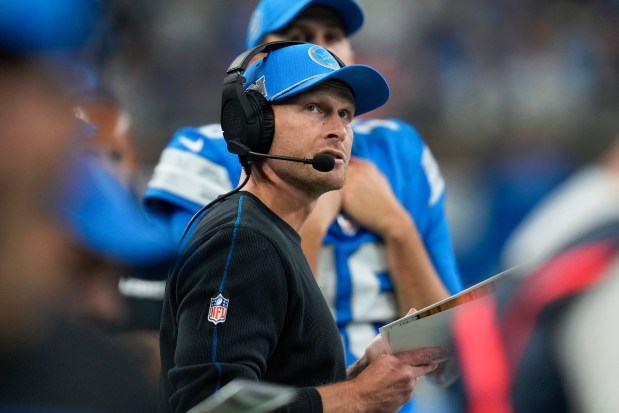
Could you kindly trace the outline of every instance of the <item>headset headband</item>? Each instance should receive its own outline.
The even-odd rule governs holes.
[[[247,67],[250,61],[259,53],[270,53],[270,52],[281,48],[298,44],[302,44],[307,43],[300,41],[278,41],[274,42],[262,44],[246,51],[235,58],[226,71],[229,74],[240,70],[244,71]],[[342,60],[332,53],[331,54],[338,63],[340,67],[346,66]]]

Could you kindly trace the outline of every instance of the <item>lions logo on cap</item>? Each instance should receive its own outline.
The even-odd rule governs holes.
[[[265,80],[265,76],[261,76],[255,83],[250,85],[246,90],[253,90],[257,91],[265,97],[266,97],[268,93],[266,89]]]
[[[226,320],[228,304],[229,304],[229,299],[226,299],[221,293],[217,297],[211,298],[208,317],[208,321],[209,321],[216,325],[225,321]]]
[[[331,54],[325,49],[319,46],[312,46],[308,51],[309,57],[315,62],[321,66],[336,70],[340,68],[339,64]]]

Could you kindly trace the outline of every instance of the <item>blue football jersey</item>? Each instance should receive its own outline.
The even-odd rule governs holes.
[[[454,294],[462,289],[444,209],[445,185],[438,166],[431,152],[413,127],[399,120],[366,119],[353,121],[354,138],[352,152],[354,156],[372,161],[387,178],[397,198],[413,218],[437,272],[448,290]],[[320,255],[316,278],[340,330],[345,347],[348,365],[363,354],[366,346],[377,333],[380,326],[399,317],[388,269],[384,245],[379,237],[363,228],[359,228],[341,213],[328,230]],[[199,128],[184,128],[177,133],[163,152],[145,193],[146,210],[169,227],[175,238],[179,240],[192,214],[221,194],[229,191],[239,183],[241,168],[237,156],[228,152],[220,125],[209,125]]]
[[[198,210],[221,194],[228,192],[238,184],[242,170],[237,155],[229,153],[220,124],[211,124],[200,127],[186,127],[177,131],[163,152],[148,184],[144,196],[145,210],[151,217],[169,229],[173,238],[179,241],[189,220]]]
[[[414,128],[399,120],[369,119],[354,121],[353,155],[373,162],[389,181],[396,197],[413,218],[432,262],[447,289],[452,293],[460,291],[462,287],[458,272],[447,221],[444,210],[445,194],[445,184],[437,164],[431,152]],[[319,258],[317,280],[335,318],[344,342],[348,365],[362,356],[366,346],[377,333],[379,327],[399,317],[393,286],[389,274],[384,244],[378,236],[363,228],[358,228],[345,215],[340,214],[328,230]]]

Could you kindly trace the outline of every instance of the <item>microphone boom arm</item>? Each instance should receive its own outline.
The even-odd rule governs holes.
[[[303,158],[298,158],[279,155],[257,153],[250,150],[250,148],[236,140],[229,140],[227,144],[228,151],[239,156],[258,157],[281,160],[304,163],[305,164],[311,164],[314,169],[323,172],[328,172],[334,169],[335,165],[335,159],[333,156],[326,154],[317,154],[313,159]]]

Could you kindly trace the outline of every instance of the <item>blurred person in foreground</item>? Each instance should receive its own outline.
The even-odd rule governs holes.
[[[513,278],[499,289],[495,296],[483,298],[457,313],[454,322],[455,355],[459,363],[462,378],[458,388],[459,411],[466,412],[521,413],[550,412],[613,412],[619,409],[615,373],[619,365],[619,329],[613,319],[617,311],[619,288],[619,221],[610,221],[577,236],[543,262],[527,270],[523,267],[521,276]]]
[[[62,47],[68,42],[82,42],[88,33],[79,31],[66,33],[67,38],[59,35],[59,28],[53,23],[56,16],[38,15],[46,25],[41,30],[49,29],[57,36],[51,39],[37,36],[36,28],[31,26],[22,28],[18,18],[26,17],[24,8],[34,5],[39,6],[36,1],[24,2],[22,8],[18,2],[3,0],[0,4],[0,63],[0,106],[0,192],[2,200],[0,230],[0,283],[1,304],[0,319],[3,349],[10,351],[13,346],[17,349],[30,340],[37,341],[37,335],[45,335],[48,325],[46,321],[58,304],[56,300],[64,287],[64,277],[56,271],[59,267],[52,265],[59,251],[54,240],[54,226],[50,216],[50,188],[55,184],[68,153],[71,138],[75,133],[75,124],[70,99],[58,74],[38,60],[44,52]]]
[[[85,150],[76,140],[65,172],[51,195],[50,218],[54,220],[48,241],[54,246],[55,260],[42,270],[62,281],[62,288],[45,292],[56,305],[47,309],[38,307],[38,311],[45,311],[45,324],[41,329],[47,333],[27,345],[16,349],[2,361],[3,378],[0,384],[0,399],[13,406],[41,405],[80,411],[129,412],[151,412],[156,410],[157,383],[152,361],[144,360],[146,354],[136,347],[134,341],[125,344],[114,331],[123,326],[127,318],[127,306],[117,287],[120,277],[130,270],[173,255],[175,251],[157,228],[147,221],[133,194],[125,188],[96,152]]]
[[[90,327],[91,316],[116,316],[117,302],[104,299],[105,307],[92,300],[108,287],[91,289],[91,276],[96,276],[101,263],[115,268],[109,257],[89,256],[85,246],[74,237],[94,215],[72,222],[65,220],[83,205],[74,202],[85,189],[69,184],[65,173],[68,169],[75,173],[71,177],[82,180],[84,170],[76,167],[74,147],[81,145],[84,129],[74,116],[70,85],[74,80],[64,69],[76,64],[75,55],[88,39],[99,18],[99,2],[79,0],[40,0],[16,1],[0,0],[0,134],[0,191],[3,201],[0,229],[0,411],[152,412],[155,405],[152,389],[132,356]],[[73,198],[62,197],[62,185]],[[109,272],[106,268],[104,279],[109,286]],[[87,190],[95,191],[100,189],[89,185]]]
[[[123,252],[123,258],[114,260],[119,266],[112,277],[108,277],[110,298],[114,296],[125,308],[121,318],[103,323],[114,336],[143,358],[150,377],[157,383],[159,375],[159,327],[165,280],[176,251],[176,244],[171,241],[168,234],[144,215],[138,193],[137,182],[140,165],[140,154],[134,139],[131,115],[115,97],[93,64],[81,64],[72,68],[76,78],[74,86],[76,116],[91,127],[91,133],[82,143],[84,150],[91,152],[97,165],[91,173],[98,189],[90,195],[99,198],[99,202],[87,206],[80,213],[91,218],[89,233],[81,237],[86,241],[96,239],[102,244],[93,248],[99,255],[108,256],[114,252]],[[95,170],[104,168],[105,173]]]
[[[135,181],[139,166],[137,149],[133,140],[130,115],[114,97],[103,83],[96,68],[85,62],[76,63],[66,70],[73,80],[71,93],[74,104],[74,111],[81,124],[81,136],[74,141],[72,164],[65,171],[58,203],[61,217],[65,226],[72,230],[77,243],[87,249],[94,255],[116,267],[115,274],[107,280],[115,294],[120,298],[119,278],[139,274],[146,279],[155,281],[164,277],[177,248],[169,239],[166,232],[150,222],[143,212],[136,192]],[[125,318],[131,314],[104,315],[105,310],[93,311],[92,321],[101,321],[102,325],[119,326],[129,321]],[[84,299],[85,304],[96,300]]]
[[[462,379],[459,394],[461,412],[524,412],[529,413],[554,411],[569,412],[613,412],[619,410],[615,372],[619,366],[619,329],[611,318],[618,312],[619,282],[619,215],[616,210],[619,193],[619,149],[615,143],[603,158],[577,172],[538,206],[523,224],[506,256],[519,266],[518,275],[500,288],[495,297],[485,298],[457,314],[454,324],[454,341]]]
[[[135,195],[127,185],[119,179],[118,172],[111,166],[97,147],[89,147],[92,143],[80,149],[62,185],[58,208],[61,222],[66,231],[73,255],[73,291],[71,303],[74,307],[72,313],[84,323],[96,327],[121,344],[142,360],[144,369],[154,383],[158,382],[159,368],[158,329],[139,320],[138,310],[118,285],[130,276],[137,277],[144,282],[158,282],[166,272],[176,253],[176,246],[170,242],[166,233],[147,219]]]
[[[415,129],[401,120],[388,119],[356,118],[352,125],[355,138],[346,183],[342,190],[330,192],[321,197],[301,231],[303,249],[338,326],[345,348],[347,366],[360,358],[380,326],[406,314],[411,307],[422,308],[461,290],[462,286],[456,264],[444,207],[445,185],[434,157]],[[146,209],[170,228],[177,241],[193,214],[220,194],[234,187],[241,177],[241,167],[234,156],[229,153],[219,124],[180,129],[163,152],[145,194]],[[264,0],[257,5],[248,27],[247,48],[264,42],[282,40],[310,41],[331,51],[348,64],[353,63],[354,55],[349,39],[363,24],[363,13],[356,1],[325,1]]]
[[[579,235],[603,223],[619,219],[619,210],[615,207],[619,202],[619,134],[601,157],[572,173],[570,177],[542,200],[517,227],[506,243],[502,258],[504,268],[509,268],[515,265],[524,264],[531,266],[537,265],[563,248],[565,244]]]
[[[436,368],[438,360],[446,355],[445,349],[431,348],[394,355],[388,354],[380,337],[373,341],[359,360],[346,371],[343,347],[336,326],[301,248],[300,230],[322,194],[343,187],[353,141],[352,118],[385,104],[390,90],[383,77],[371,67],[360,65],[342,66],[333,55],[320,46],[309,44],[269,44],[266,57],[256,61],[246,70],[228,75],[236,82],[225,85],[222,100],[222,121],[230,150],[236,153],[247,175],[243,183],[214,202],[198,217],[168,278],[161,329],[162,375],[162,407],[164,411],[184,412],[235,379],[263,380],[297,387],[300,395],[282,411],[368,412],[393,412],[411,398],[418,377]],[[332,167],[316,170],[307,165],[255,156],[245,150],[311,159],[319,155],[333,159]],[[243,98],[259,109],[261,131],[249,131],[243,127],[247,121],[239,110]],[[234,61],[246,63],[263,48],[249,50]]]
[[[75,70],[81,79],[82,86],[75,93],[76,104],[75,108],[76,116],[93,127],[91,138],[93,146],[99,149],[104,159],[112,168],[121,181],[133,191],[137,191],[136,180],[140,167],[140,155],[133,135],[132,120],[131,115],[113,95],[103,83],[102,79],[92,79],[98,77],[96,68],[85,64]]]

